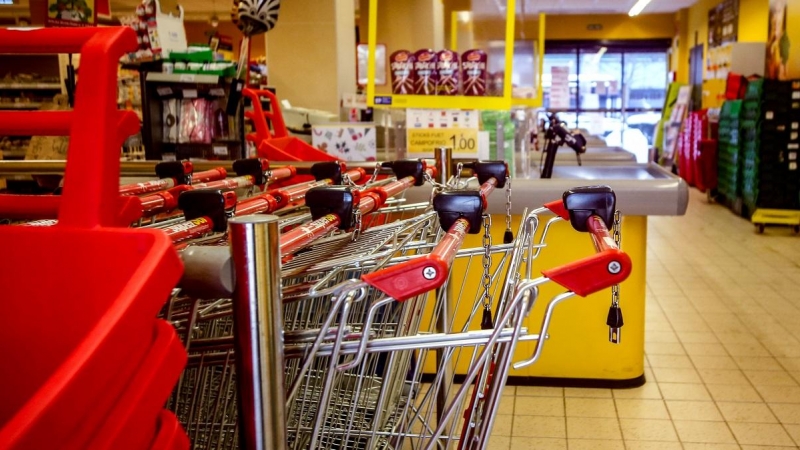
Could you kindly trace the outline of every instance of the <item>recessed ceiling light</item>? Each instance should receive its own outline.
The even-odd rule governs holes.
[[[14,1],[12,0],[0,0],[0,5],[10,5],[14,4]]]
[[[641,13],[644,8],[652,1],[650,0],[638,0],[636,4],[631,8],[629,12],[629,16],[632,17],[637,15]]]

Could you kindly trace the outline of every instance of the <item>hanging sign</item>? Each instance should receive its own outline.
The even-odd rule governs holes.
[[[45,22],[45,26],[50,27],[84,27],[96,25],[96,17],[95,0],[47,0],[47,17]]]

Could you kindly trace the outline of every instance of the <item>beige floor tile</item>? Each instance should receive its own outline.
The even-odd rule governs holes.
[[[587,418],[567,417],[567,435],[569,439],[603,439],[618,440],[622,439],[619,423],[617,419],[601,418]]]
[[[567,450],[567,440],[562,438],[541,438],[519,437],[511,437],[511,450]]]
[[[747,370],[743,372],[750,380],[754,386],[798,386],[798,384],[788,372],[778,371],[761,371]]]
[[[648,378],[648,381],[643,386],[627,389],[617,389],[613,390],[613,394],[614,398],[628,398],[651,399],[658,399],[662,398],[658,385],[654,380],[654,378]]]
[[[564,398],[560,397],[533,397],[517,396],[515,400],[515,415],[528,415],[551,416],[556,416],[563,417],[565,409],[564,406]]]
[[[727,384],[750,385],[750,383],[742,371],[737,369],[733,370],[721,369],[697,369],[704,383],[709,384]]]
[[[503,390],[501,394],[503,396],[512,396],[516,395],[516,386],[512,386],[506,385]]]
[[[692,362],[687,355],[648,355],[647,358],[652,368],[693,368]]]
[[[761,357],[739,356],[732,357],[741,370],[766,370],[783,371],[784,369],[778,361],[778,360],[772,357]]]
[[[728,402],[717,402],[717,405],[726,421],[729,422],[769,423],[777,423],[777,420],[765,403],[750,403]]]
[[[506,436],[500,436],[492,435],[489,440],[488,447],[487,445],[487,450],[510,450],[511,442],[511,438]]]
[[[800,404],[769,403],[769,407],[780,422],[784,424],[800,424]]]
[[[669,442],[647,441],[636,441],[626,440],[625,445],[627,450],[682,450],[682,445],[678,442]]]
[[[669,419],[669,415],[663,401],[651,399],[616,399],[617,416],[620,418],[645,419]]]
[[[516,386],[516,396],[532,396],[555,397],[563,397],[564,392],[564,388],[558,387],[525,386]]]
[[[646,330],[645,338],[646,342],[667,343],[678,343],[679,341],[676,334],[672,331],[656,331]]]
[[[705,443],[734,443],[736,442],[726,423],[720,422],[684,421],[673,421],[679,437],[682,442]]]
[[[717,338],[714,333],[706,332],[699,332],[683,331],[677,335],[682,343],[715,343],[719,342]]]
[[[513,396],[501,395],[500,402],[498,406],[498,414],[505,414],[514,415],[514,407],[515,397]]]
[[[659,383],[659,387],[664,399],[667,400],[711,400],[711,397],[704,384],[696,383]]]
[[[740,448],[738,444],[730,444],[708,443],[683,443],[683,449],[686,450],[737,450]]]
[[[800,425],[792,424],[785,424],[784,427],[786,431],[787,431],[794,441],[796,445],[800,446]]]
[[[728,352],[722,344],[716,343],[684,343],[683,345],[687,354],[691,355],[710,356],[728,356]]]
[[[666,403],[672,420],[710,421],[722,421],[724,420],[713,401],[694,401],[672,400],[667,400]]]
[[[492,429],[491,434],[492,436],[496,435],[501,436],[512,436],[512,424],[514,419],[514,415],[498,414],[495,419]]]
[[[678,343],[669,343],[651,342],[645,344],[645,350],[646,354],[651,355],[685,355],[686,353],[682,345]],[[650,329],[648,325],[646,325],[646,329]]]
[[[779,450],[796,449],[796,446],[765,446],[757,445],[759,446],[753,445],[743,445],[739,447],[742,450]]]
[[[762,357],[770,356],[770,353],[761,345],[757,342],[752,342],[748,343],[727,343],[723,344],[731,356],[739,356]]]
[[[692,355],[691,359],[694,365],[698,369],[709,369],[738,370],[738,367],[734,360],[729,356],[698,355]]]
[[[677,383],[699,383],[701,380],[696,370],[692,368],[678,368],[654,367],[653,370],[657,382],[660,383],[670,382]]]
[[[514,416],[513,423],[512,436],[533,437],[562,438],[566,438],[565,423],[564,418],[560,417],[530,416]]]
[[[568,446],[569,450],[625,450],[625,446],[622,440],[607,440],[585,439],[568,439]]]
[[[800,403],[800,386],[758,386],[757,384],[756,388],[765,401],[773,403]]]
[[[787,370],[792,371],[800,371],[800,357],[792,358],[781,357],[777,359],[782,366]]]
[[[624,438],[627,440],[650,441],[677,441],[678,439],[671,420],[641,419],[620,419],[620,424]]]
[[[723,401],[748,402],[762,402],[761,398],[754,388],[749,385],[733,385],[711,384],[707,384],[706,387],[714,400],[718,402]]]
[[[740,444],[759,445],[792,446],[794,442],[781,425],[777,424],[747,423],[729,423],[730,427],[734,434],[737,440]]]
[[[566,398],[565,400],[567,417],[580,417],[613,418],[617,417],[614,401],[613,399],[597,398]]]
[[[584,398],[612,398],[612,394],[610,389],[582,388],[565,388],[565,397]]]

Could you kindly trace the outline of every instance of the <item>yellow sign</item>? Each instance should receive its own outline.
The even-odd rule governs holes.
[[[453,149],[453,154],[465,154],[477,157],[478,151],[478,133],[476,129],[464,128],[449,128],[445,129],[425,128],[418,129],[408,128],[407,133],[408,153],[421,153],[431,155],[436,147],[449,147]]]

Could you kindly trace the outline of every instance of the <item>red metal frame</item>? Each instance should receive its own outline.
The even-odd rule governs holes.
[[[131,388],[132,378],[158,343],[153,338],[158,322],[154,318],[182,274],[182,264],[168,238],[158,230],[123,228],[119,217],[131,217],[137,206],[119,195],[119,149],[125,138],[139,129],[136,113],[117,110],[117,67],[120,56],[137,48],[136,32],[126,27],[66,29],[58,28],[29,31],[0,30],[0,53],[80,53],[82,68],[73,111],[0,111],[0,134],[70,135],[70,150],[58,213],[59,223],[51,227],[3,227],[0,231],[0,245],[5,250],[0,265],[5,317],[12,319],[0,330],[0,350],[9,369],[0,375],[0,449],[43,448],[88,448],[89,441],[109,419],[116,400]],[[56,202],[47,197],[31,198],[23,205],[6,196],[0,196],[0,208],[15,203],[18,212],[52,212]],[[167,397],[154,392],[155,397],[162,405]]]

